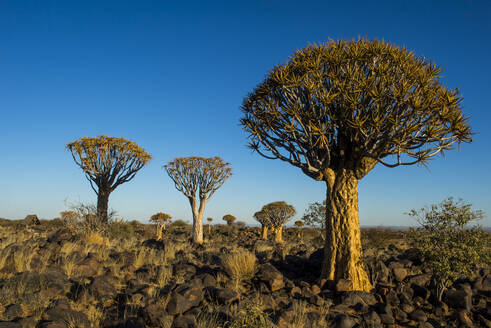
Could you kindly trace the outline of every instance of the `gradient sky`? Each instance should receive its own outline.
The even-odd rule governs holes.
[[[362,1],[148,1],[4,1],[0,2],[0,217],[19,219],[32,212],[43,218],[53,218],[70,203],[94,203],[97,198],[64,145],[81,137],[103,134],[131,139],[155,157],[131,182],[121,185],[111,194],[109,206],[125,219],[146,221],[154,212],[165,211],[177,219],[192,220],[188,201],[175,187],[161,166],[177,156],[220,156],[231,164],[234,174],[210,200],[205,213],[219,223],[227,212],[248,223],[253,223],[252,214],[268,202],[282,200],[294,205],[300,217],[309,203],[323,200],[326,185],[310,179],[297,168],[279,160],[267,160],[247,149],[247,135],[239,126],[241,102],[273,66],[285,62],[296,49],[331,39],[351,39],[361,37],[385,40],[407,48],[434,61],[444,69],[442,77],[446,87],[459,89],[464,99],[464,113],[469,116],[475,134],[474,141],[431,161],[428,169],[417,167],[386,168],[379,165],[359,183],[360,225],[414,225],[416,221],[404,214],[411,209],[439,202],[449,196],[460,197],[486,212],[485,226],[491,226],[491,148],[490,115],[491,2],[462,0]]]

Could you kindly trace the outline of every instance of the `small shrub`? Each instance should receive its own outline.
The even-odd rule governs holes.
[[[471,204],[463,203],[460,199],[456,202],[450,197],[439,204],[417,210],[412,210],[408,215],[415,217],[421,226],[418,230],[411,229],[408,236],[422,252],[424,257],[424,263],[432,270],[434,283],[436,287],[436,294],[439,301],[445,289],[459,277],[470,277],[479,264],[491,265],[491,259],[489,247],[490,235],[478,226],[468,227],[471,222],[482,219],[484,215],[480,210],[475,211],[471,210]]]
[[[240,282],[252,279],[254,277],[256,269],[256,256],[252,253],[245,249],[241,248],[223,256],[222,261],[223,266],[227,274],[235,281],[237,286],[238,286]]]

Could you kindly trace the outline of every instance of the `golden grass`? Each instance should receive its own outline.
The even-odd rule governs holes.
[[[96,232],[92,231],[94,232],[90,232],[85,236],[85,240],[87,244],[92,244],[109,247],[110,243],[108,238],[104,236],[99,232]]]
[[[252,279],[254,277],[256,270],[256,262],[257,260],[255,255],[247,250],[242,248],[237,248],[239,249],[234,250],[229,254],[224,255],[222,258],[222,264],[229,277],[235,281],[237,288],[240,282]]]

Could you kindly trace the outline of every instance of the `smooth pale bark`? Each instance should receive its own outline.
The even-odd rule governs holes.
[[[99,191],[97,195],[97,213],[98,217],[103,221],[101,222],[107,223],[108,219],[108,203],[110,192],[108,191],[103,190],[99,189]]]
[[[193,216],[193,224],[192,237],[193,243],[198,244],[203,244],[203,216],[205,207],[207,200],[205,199],[200,199],[199,207],[196,201],[192,196],[189,200],[191,205]]]
[[[157,223],[157,240],[162,240],[163,238],[163,225],[161,223]]]
[[[359,222],[358,207],[358,180],[353,173],[347,170],[341,170],[337,172],[330,170],[326,176],[326,183],[327,187],[326,198],[326,236],[325,251],[322,272],[322,277],[335,282],[341,279],[346,279],[350,280],[352,284],[351,289],[368,292],[373,288],[364,267],[362,256],[361,234]]]
[[[268,240],[268,227],[264,225],[262,225],[262,239],[264,240]]]
[[[276,227],[278,228],[274,228],[274,241],[277,242],[283,242],[282,235],[283,227]]]

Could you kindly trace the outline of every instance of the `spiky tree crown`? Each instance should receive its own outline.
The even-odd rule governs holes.
[[[304,226],[304,222],[300,220],[296,220],[298,221],[295,221],[295,225],[298,227],[302,227]]]
[[[236,217],[230,214],[227,214],[223,216],[223,220],[227,222],[229,224],[233,223],[236,219]]]
[[[272,225],[271,222],[271,221],[267,212],[263,210],[262,210],[255,213],[254,213],[253,217],[260,223],[264,226],[268,227]]]
[[[160,212],[151,216],[150,221],[152,222],[156,222],[161,223],[170,221],[172,217],[168,214],[161,212]]]
[[[77,165],[81,167],[90,183],[93,190],[97,193],[100,192],[94,188],[93,183],[105,190],[113,191],[119,185],[132,179],[141,168],[149,162],[152,158],[145,150],[133,142],[122,138],[118,138],[103,135],[93,138],[83,137],[73,142],[67,144],[66,147],[72,154],[73,158]]]
[[[312,45],[297,51],[287,63],[274,67],[267,76],[245,99],[241,108],[244,115],[240,123],[250,135],[250,147],[266,158],[278,158],[301,168],[304,173],[317,180],[325,180],[325,169],[349,169],[360,179],[379,162],[390,167],[401,165],[424,164],[435,155],[453,147],[455,143],[470,142],[472,134],[468,119],[463,116],[461,108],[462,99],[457,90],[446,89],[440,81],[441,69],[431,62],[403,48],[381,41],[370,41],[362,39],[357,41],[331,41],[318,45]]]
[[[288,205],[285,201],[279,201],[273,202],[266,205],[262,207],[261,213],[262,211],[266,217],[267,215],[270,225],[275,228],[279,228],[283,226],[290,219],[296,214],[296,210],[292,205]]]
[[[189,198],[195,198],[197,192],[200,199],[209,199],[223,184],[232,174],[231,168],[229,163],[223,161],[220,157],[207,158],[194,156],[185,158],[176,158],[164,166],[168,174],[175,184],[176,188]]]

